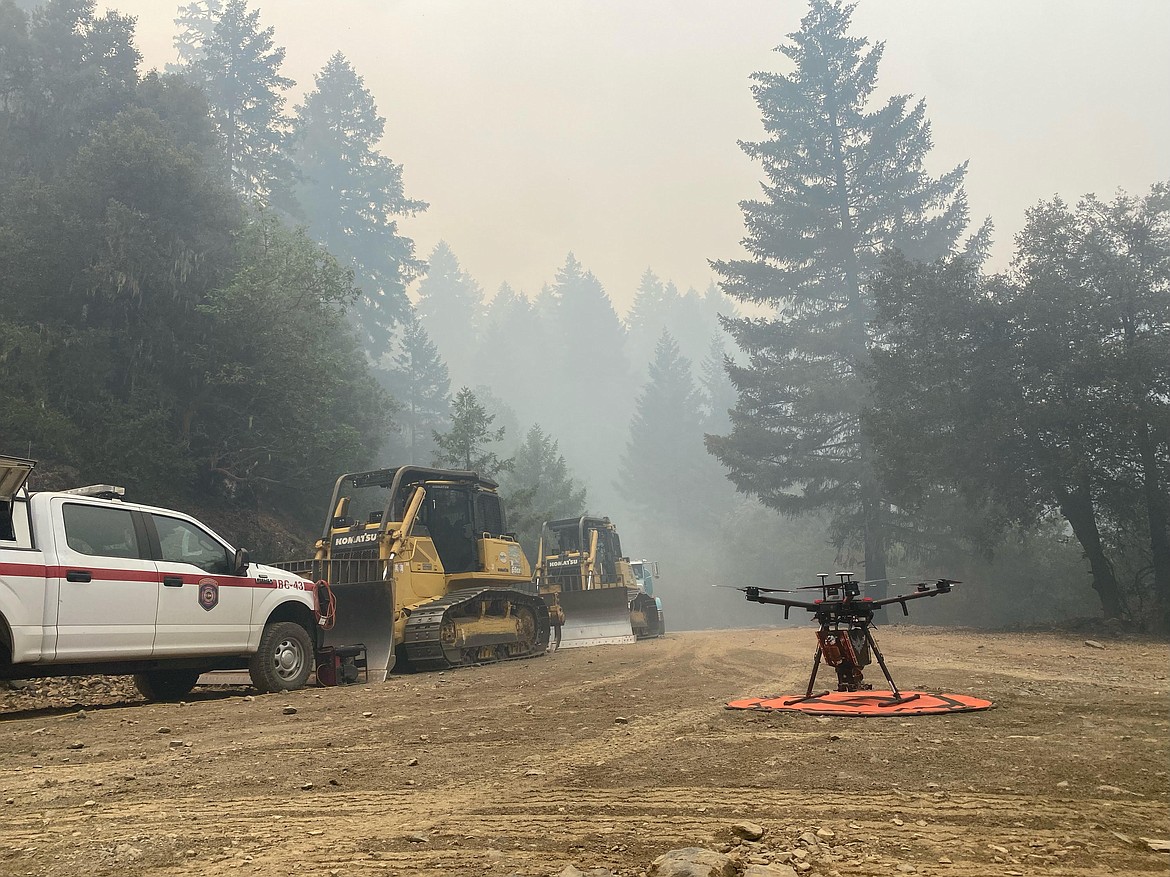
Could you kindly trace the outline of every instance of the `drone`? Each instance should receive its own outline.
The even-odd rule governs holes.
[[[863,668],[871,663],[871,655],[876,658],[893,694],[887,705],[906,703],[919,697],[918,693],[902,694],[893,680],[870,629],[876,609],[887,605],[900,604],[904,615],[909,616],[907,601],[948,593],[958,581],[947,579],[912,584],[913,592],[879,599],[860,596],[863,582],[857,581],[851,572],[837,572],[837,582],[830,581],[829,573],[817,574],[821,584],[791,589],[766,588],[750,586],[736,589],[744,592],[748,601],[784,606],[784,617],[788,619],[791,608],[803,608],[812,613],[820,625],[812,669],[805,696],[785,702],[789,705],[823,696],[829,692],[813,693],[821,661],[835,668],[838,681],[837,692],[853,692],[872,689],[872,685],[865,682]],[[821,597],[811,601],[770,595],[793,593],[806,590],[821,591]]]

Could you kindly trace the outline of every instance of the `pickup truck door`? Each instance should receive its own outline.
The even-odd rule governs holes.
[[[154,562],[148,555],[142,521],[130,510],[55,497],[52,516],[57,565],[49,567],[49,577],[57,577],[57,642],[54,661],[132,658],[149,656],[153,649],[159,582]]]
[[[255,582],[250,578],[230,575],[233,551],[207,530],[189,520],[157,513],[147,513],[147,526],[157,534],[159,587],[154,655],[160,657],[194,654],[243,653],[248,647]]]

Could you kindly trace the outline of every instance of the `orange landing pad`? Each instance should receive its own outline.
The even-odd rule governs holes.
[[[727,709],[747,709],[767,711],[794,711],[823,716],[909,716],[986,710],[992,707],[992,702],[962,694],[937,694],[913,691],[902,691],[900,699],[896,699],[892,691],[860,691],[856,692],[827,692],[807,698],[798,694],[761,698],[743,698],[727,703]]]

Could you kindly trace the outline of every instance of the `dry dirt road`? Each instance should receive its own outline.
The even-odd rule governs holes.
[[[814,642],[811,628],[679,633],[635,645],[566,650],[533,660],[452,672],[395,677],[388,683],[249,697],[247,689],[197,690],[186,704],[145,704],[124,687],[36,691],[0,694],[1,875],[556,875],[568,864],[640,876],[663,851],[693,845],[729,851],[737,863],[804,861],[813,875],[1166,875],[1170,854],[1153,852],[1142,838],[1170,839],[1168,652],[1165,642],[1106,640],[1104,651],[1071,634],[993,634],[896,626],[878,631],[879,641],[901,688],[976,694],[996,701],[993,711],[915,718],[848,719],[725,710],[730,698],[802,691]],[[730,826],[746,819],[767,829],[761,843],[733,844]],[[824,839],[811,846],[799,836],[819,828]]]

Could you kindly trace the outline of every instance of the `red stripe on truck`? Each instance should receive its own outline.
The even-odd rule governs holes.
[[[40,564],[0,563],[0,576],[42,578],[64,578],[69,570],[85,569],[93,579],[135,581],[161,583],[163,576],[179,576],[185,584],[195,585],[208,578],[215,580],[222,587],[248,587],[266,589],[284,588],[309,592],[315,591],[316,587],[314,583],[295,578],[260,581],[252,578],[204,574],[182,574],[170,572],[161,573],[156,570],[136,570],[109,568],[99,568],[83,564],[64,566],[48,566]]]

